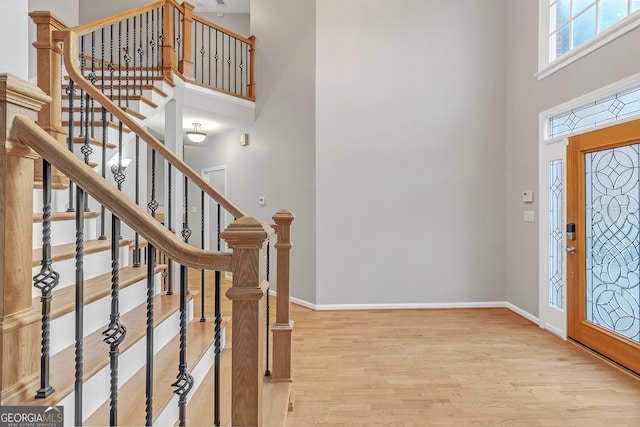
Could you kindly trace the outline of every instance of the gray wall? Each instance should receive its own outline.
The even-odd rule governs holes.
[[[505,297],[504,142],[506,23],[505,0],[469,0],[462,2],[407,0],[392,5],[382,0],[325,0],[317,2],[317,240],[318,304],[436,303],[502,301]]]
[[[505,117],[506,139],[506,232],[508,237],[505,242],[506,252],[505,264],[506,268],[507,300],[531,314],[538,315],[538,225],[522,222],[523,205],[521,191],[527,189],[534,189],[538,195],[542,189],[538,189],[538,159],[539,145],[538,114],[543,111],[640,72],[640,56],[633,54],[640,43],[640,31],[636,30],[609,44],[539,82],[535,74],[537,70],[537,22],[538,6],[536,1],[512,0],[507,2],[508,19],[507,108]]]
[[[101,18],[109,16],[122,11],[152,3],[148,0],[112,0],[108,1],[100,0],[81,0],[80,5],[80,23],[86,23]]]
[[[250,29],[250,14],[232,13],[225,13],[221,18],[215,13],[200,13],[194,12],[199,16],[212,23],[222,27],[239,35],[245,37],[251,36]]]
[[[283,0],[260,0],[251,4],[251,33],[259,35],[256,42],[257,95],[255,123],[247,128],[206,139],[208,144],[200,146],[185,146],[185,160],[197,170],[223,165],[227,165],[227,179],[228,197],[248,214],[270,222],[273,214],[283,207],[292,210],[297,217],[293,224],[292,237],[294,248],[292,252],[292,296],[314,303],[316,298],[315,280],[316,276],[315,259],[316,232],[315,227],[315,57],[315,1]],[[239,146],[240,132],[249,132],[250,144],[244,147]],[[264,208],[258,205],[258,196],[265,196],[267,202]]]

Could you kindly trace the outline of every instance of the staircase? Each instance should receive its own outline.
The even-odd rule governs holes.
[[[38,26],[39,66],[49,70],[39,75],[40,90],[8,75],[0,78],[2,123],[9,132],[0,146],[0,225],[6,238],[1,242],[2,338],[1,405],[63,406],[65,425],[284,425],[291,406],[291,336],[293,323],[289,319],[289,265],[291,212],[282,210],[273,217],[275,224],[268,224],[243,214],[144,128],[147,122],[172,98],[176,79],[189,80],[191,49],[174,42],[176,33],[181,40],[191,39],[189,25],[206,25],[192,15],[193,6],[163,0],[70,30],[50,13],[37,12],[31,15]],[[172,201],[171,180],[184,186],[185,208],[188,186],[195,186],[238,219],[222,233],[218,225],[218,241],[224,239],[233,252],[208,251],[188,245],[192,231],[185,219],[172,224],[172,216],[186,218],[186,212],[176,215],[183,200]],[[129,42],[128,25],[133,22],[133,45],[125,44],[125,52],[134,51],[136,34],[143,36],[143,22],[156,24],[147,36],[160,42],[150,63],[130,65],[130,60],[113,60],[114,41],[106,42],[105,31]],[[262,263],[271,234],[276,234],[278,297],[273,329],[265,319],[263,298],[268,288]],[[162,213],[157,202],[156,167],[169,166],[168,205]],[[189,282],[189,272],[215,271],[214,293]],[[225,296],[231,300],[231,318],[222,318],[222,277],[227,270],[235,277]],[[211,300],[215,311],[210,318],[195,315],[194,300]],[[226,325],[233,325],[232,349],[224,346]],[[253,74],[239,97],[253,97]],[[265,354],[265,328],[273,338],[272,354]],[[264,381],[264,359],[272,360],[271,377]],[[124,158],[135,152],[127,171]],[[153,149],[150,160],[145,157],[147,144]],[[162,215],[169,220],[164,225],[154,217]],[[86,41],[91,39],[91,49],[83,48]],[[108,42],[110,55],[103,56]],[[38,126],[32,121],[38,113]]]

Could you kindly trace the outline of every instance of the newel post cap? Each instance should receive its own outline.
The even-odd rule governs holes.
[[[286,209],[283,209],[279,211],[272,217],[276,224],[291,224],[295,218],[295,216],[291,211]]]
[[[246,216],[236,220],[225,229],[220,235],[227,243],[231,248],[238,249],[253,249],[263,247],[266,241],[275,231],[267,224],[262,222],[254,217]]]

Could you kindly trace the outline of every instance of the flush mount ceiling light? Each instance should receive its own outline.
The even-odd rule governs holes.
[[[206,138],[207,134],[201,130],[201,124],[199,123],[194,123],[192,124],[194,129],[186,132],[187,136],[190,141],[194,143],[198,143],[202,142]]]

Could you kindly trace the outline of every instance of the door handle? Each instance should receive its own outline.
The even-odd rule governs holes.
[[[566,247],[566,252],[569,254],[575,254],[576,252],[576,248],[572,246],[568,246],[570,247]]]

